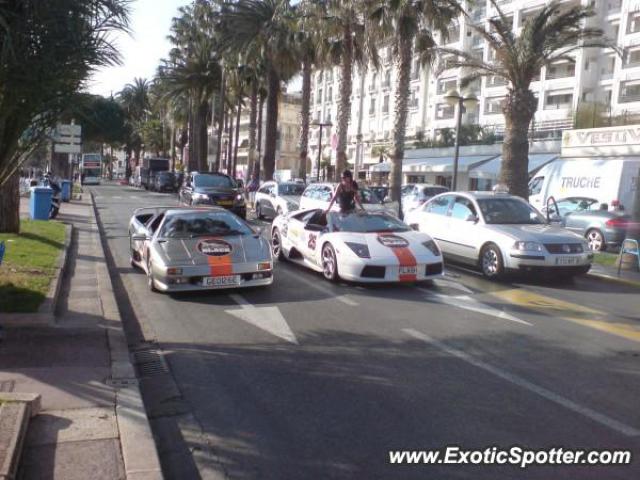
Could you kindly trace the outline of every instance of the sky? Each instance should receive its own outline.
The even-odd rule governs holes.
[[[172,18],[176,16],[179,7],[191,3],[190,0],[134,0],[131,5],[130,22],[131,34],[121,34],[116,37],[116,43],[121,54],[123,62],[122,66],[106,68],[96,72],[88,83],[88,89],[91,93],[106,96],[119,92],[127,83],[131,83],[135,77],[152,78],[161,58],[166,57],[170,48],[170,43],[166,38],[169,33]]]

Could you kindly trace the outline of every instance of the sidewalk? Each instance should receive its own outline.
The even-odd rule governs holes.
[[[0,346],[0,391],[38,393],[42,395],[42,412],[31,421],[21,461],[20,472],[22,479],[96,479],[162,479],[157,455],[133,370],[106,267],[93,209],[87,194],[81,202],[63,203],[58,219],[74,226],[67,273],[64,278],[55,326],[13,329],[7,329],[4,340]]]
[[[618,274],[617,267],[612,267],[596,264],[594,263],[589,273],[589,275],[603,280],[631,285],[640,287],[640,272],[625,270],[621,270],[619,276]]]

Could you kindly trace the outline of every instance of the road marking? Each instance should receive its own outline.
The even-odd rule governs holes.
[[[489,294],[500,299],[526,308],[542,314],[581,325],[634,341],[640,342],[640,328],[630,324],[606,321],[610,316],[604,312],[580,305],[527,291],[523,289],[513,289],[494,292]]]
[[[122,196],[112,196],[112,199],[122,199]]]
[[[321,292],[326,294],[343,303],[350,306],[359,306],[359,303],[351,298],[347,295],[337,295],[332,289],[328,287],[312,281],[306,278],[299,273],[295,272],[291,269],[286,269],[287,273],[295,277],[299,281]]]
[[[277,306],[260,307],[256,307],[239,294],[230,294],[229,296],[242,308],[239,310],[225,310],[225,312],[257,327],[275,336],[285,340],[291,343],[298,344],[297,338],[291,329]]]
[[[443,279],[436,279],[435,281],[436,285],[450,288],[458,290],[468,294],[474,294],[475,292],[460,283],[449,280]]]
[[[417,289],[426,294],[430,298],[435,300],[436,302],[475,312],[513,322],[529,326],[534,326],[529,322],[525,321],[496,308],[483,304],[468,296],[463,295],[459,296],[449,296],[441,294],[422,288]]]
[[[575,402],[527,380],[519,376],[488,364],[464,352],[448,346],[440,341],[414,329],[402,329],[405,333],[415,338],[423,341],[465,362],[490,373],[506,381],[525,389],[561,406],[586,417],[610,429],[629,437],[640,436],[640,430],[625,424],[621,422]]]
[[[140,197],[132,195],[128,197],[131,199],[135,199],[136,200],[140,199]]]

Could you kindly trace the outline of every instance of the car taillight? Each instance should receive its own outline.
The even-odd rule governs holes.
[[[627,227],[628,223],[629,222],[625,219],[617,218],[613,218],[606,221],[605,224],[608,227],[613,227],[611,228],[620,227]]]

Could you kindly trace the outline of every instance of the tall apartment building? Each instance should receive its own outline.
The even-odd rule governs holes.
[[[278,133],[276,149],[276,175],[281,175],[285,178],[296,177],[299,154],[299,148],[301,105],[300,95],[295,93],[283,93],[280,99],[278,117]],[[239,143],[236,173],[238,177],[245,177],[248,168],[249,142],[249,109],[245,108],[241,113],[239,136]],[[266,101],[263,107],[261,144],[258,152],[263,156],[265,147],[266,115]],[[215,138],[211,143],[209,149],[209,161],[213,162],[215,158]],[[223,162],[227,159],[224,151],[222,155]],[[210,132],[210,138],[216,136]],[[223,136],[223,142],[228,141]]]
[[[561,138],[562,131],[572,126],[574,113],[580,102],[599,102],[607,106],[611,116],[640,113],[640,2],[628,0],[568,0],[566,6],[593,4],[597,15],[589,20],[589,25],[603,28],[609,38],[625,49],[622,58],[612,51],[593,48],[573,51],[570,55],[574,61],[561,61],[543,69],[532,85],[539,102],[533,127],[536,138]],[[367,170],[371,164],[378,163],[380,157],[371,154],[374,147],[390,144],[393,126],[397,69],[390,47],[381,47],[382,67],[376,71],[370,67],[363,75],[356,70],[354,76],[348,155],[350,162],[358,161],[358,171]],[[415,58],[412,71],[407,132],[408,142],[422,138],[436,138],[442,129],[455,127],[454,108],[445,103],[444,96],[449,89],[459,89],[459,79],[465,74],[458,68],[446,68],[447,60],[445,56],[435,68],[421,67]],[[500,108],[508,87],[501,78],[484,78],[469,87],[480,100],[476,108],[463,114],[461,122],[486,127],[499,135],[504,132],[504,118]],[[467,51],[490,61],[494,53],[470,26],[475,23],[488,25],[486,21],[498,14],[490,2],[481,2],[470,8],[470,18],[461,18],[451,25],[447,41],[438,39],[449,48]],[[339,67],[314,72],[312,88],[312,116],[314,120],[331,121],[334,125],[328,135],[335,133],[340,88]],[[512,22],[514,31],[517,35],[527,19],[536,14],[547,2],[543,0],[501,0],[498,5]],[[310,158],[316,159],[318,144],[318,128],[311,133]],[[362,155],[356,155],[358,125],[362,134]],[[323,155],[328,155],[331,145],[323,140]]]

